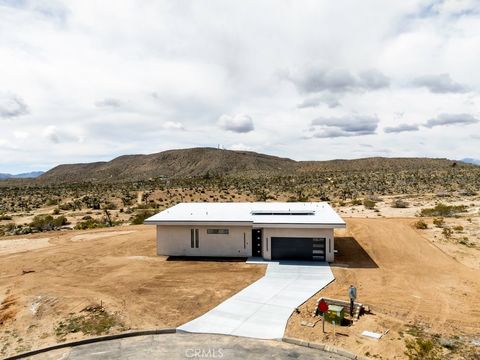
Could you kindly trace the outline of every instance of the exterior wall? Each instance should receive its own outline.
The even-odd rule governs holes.
[[[157,225],[157,255],[190,256],[247,257],[251,256],[252,252],[251,240],[252,228],[249,226],[213,225],[203,226],[187,225]],[[191,248],[191,229],[199,229],[199,248]],[[207,229],[229,229],[229,234],[207,234]]]
[[[334,229],[304,228],[263,228],[262,241],[262,250],[264,259],[271,260],[271,237],[305,237],[326,238],[326,261],[330,262],[334,262]]]

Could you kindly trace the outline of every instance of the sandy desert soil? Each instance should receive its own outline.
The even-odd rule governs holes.
[[[107,310],[118,315],[126,329],[176,326],[205,312],[263,275],[264,267],[237,262],[170,261],[155,255],[155,229],[147,226],[122,226],[99,230],[51,232],[0,239],[0,265],[0,355],[6,355],[60,341],[54,327],[70,313],[78,314],[86,305],[102,303]],[[464,229],[452,239],[443,239],[440,228],[433,227],[431,218],[423,218],[429,225],[428,230],[418,230],[412,225],[419,219],[414,217],[402,218],[396,209],[390,210],[396,217],[392,218],[343,215],[347,222],[347,230],[338,232],[336,242],[337,255],[332,267],[336,280],[302,306],[299,314],[294,314],[288,325],[286,335],[314,341],[327,342],[363,355],[386,359],[404,358],[406,324],[419,324],[429,331],[447,336],[456,335],[480,339],[480,279],[478,234],[480,219],[474,205],[465,216],[444,219],[449,226],[462,224]],[[320,323],[313,328],[300,326],[302,319],[310,322],[316,301],[322,296],[345,299],[348,286],[353,282],[359,289],[359,301],[372,307],[372,314],[363,316],[354,326],[341,328],[339,336],[322,335]],[[359,335],[364,330],[379,332],[390,331],[380,341],[370,340]],[[468,247],[460,244],[455,240],[467,234],[474,245]],[[376,205],[381,212],[391,208],[388,201]],[[80,333],[65,338],[79,338]],[[422,203],[416,210],[430,205]]]
[[[480,271],[466,266],[440,250],[426,238],[423,232],[414,228],[413,223],[417,220],[412,218],[384,219],[373,219],[347,218],[347,230],[338,232],[335,245],[338,253],[332,267],[336,280],[300,307],[300,314],[293,314],[288,324],[286,335],[293,337],[330,343],[356,352],[385,359],[403,358],[405,324],[419,324],[432,332],[447,336],[460,335],[480,338]],[[333,338],[331,326],[327,326],[327,336],[323,335],[320,323],[313,328],[301,326],[302,319],[312,323],[312,316],[317,300],[322,296],[347,300],[347,290],[350,284],[356,284],[358,291],[358,301],[371,307],[373,314],[364,316],[351,327],[336,328],[342,334]],[[379,341],[368,339],[359,335],[365,330],[383,333],[389,329],[389,333]]]
[[[386,196],[379,198],[381,200],[376,203],[374,209],[368,209],[361,205],[353,206],[350,204],[345,204],[341,206],[337,204],[336,209],[343,218],[405,218],[407,217],[425,221],[429,227],[420,233],[441,250],[463,264],[474,269],[480,270],[480,197],[452,196],[448,198],[440,198],[434,194],[425,194],[423,195]],[[418,217],[422,209],[431,208],[440,202],[450,205],[462,205],[467,207],[467,211],[456,216],[443,218],[445,224],[442,226],[437,226],[433,224],[433,218],[424,218]],[[392,207],[392,202],[396,199],[401,199],[409,204],[407,208],[396,208]],[[441,233],[445,227],[452,229],[453,233],[451,237],[447,238]]]
[[[150,226],[124,226],[105,230],[53,232],[33,235],[20,237],[7,237],[0,240],[0,248],[8,248],[10,252],[0,255],[0,356],[4,356],[54,343],[60,340],[55,334],[55,328],[59,321],[65,320],[69,313],[79,314],[88,305],[101,303],[109,312],[117,314],[125,329],[175,327],[200,315],[264,275],[265,266],[249,265],[242,262],[186,261],[170,261],[155,255],[155,228]],[[67,336],[66,340],[81,337],[80,333]],[[35,244],[47,242],[48,247],[41,248]],[[25,246],[25,239],[29,239],[30,247]]]

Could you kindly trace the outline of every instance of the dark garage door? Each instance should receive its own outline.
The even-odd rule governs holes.
[[[311,238],[289,237],[272,237],[271,242],[272,260],[290,259],[299,260],[312,260],[325,261],[325,238]]]

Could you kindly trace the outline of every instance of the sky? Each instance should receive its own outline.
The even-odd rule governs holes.
[[[152,153],[170,149],[208,146],[236,150],[248,150],[301,160],[321,160],[378,156],[480,158],[480,0],[412,1],[359,0],[346,1],[260,0],[214,1],[84,0],[80,1],[42,0],[0,0],[0,172],[15,173],[52,168],[58,164],[109,160],[123,154]]]

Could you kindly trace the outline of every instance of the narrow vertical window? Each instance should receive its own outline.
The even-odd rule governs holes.
[[[331,246],[331,238],[329,238],[329,252],[333,252],[333,250]]]
[[[199,229],[195,229],[195,247],[198,248],[199,248]]]
[[[195,234],[194,229],[191,229],[191,248],[194,248],[195,246]]]
[[[243,235],[244,249],[246,248],[246,235],[245,231]]]

